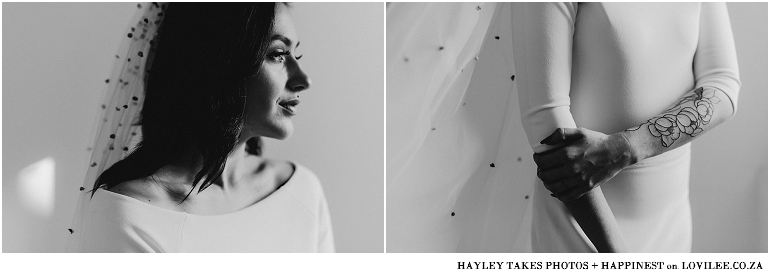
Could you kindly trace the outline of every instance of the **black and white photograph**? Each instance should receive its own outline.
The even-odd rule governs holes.
[[[2,234],[0,266],[6,276],[159,276],[210,277],[417,276],[421,277],[536,276],[700,275],[704,271],[743,277],[766,277],[770,265],[768,246],[768,2],[382,2],[235,2],[3,2],[0,8],[2,28]]]
[[[307,253],[323,252],[382,253],[384,249],[384,107],[384,3],[368,3],[131,3],[2,3],[3,56],[3,253],[56,253],[60,252]]]
[[[588,252],[676,253],[703,252],[767,253],[767,3],[387,3],[386,19],[387,253],[480,252],[565,253]]]

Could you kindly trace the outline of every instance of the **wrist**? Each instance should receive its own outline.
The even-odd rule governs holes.
[[[633,144],[629,138],[629,134],[626,134],[627,131],[625,131],[614,134],[619,142],[620,150],[621,154],[628,165],[632,165],[645,158],[642,153],[637,146]]]

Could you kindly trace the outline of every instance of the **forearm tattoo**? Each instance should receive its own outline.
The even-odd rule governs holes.
[[[637,130],[646,125],[653,136],[661,138],[661,142],[664,147],[669,147],[684,134],[694,137],[703,131],[702,127],[708,124],[712,117],[714,109],[714,105],[721,101],[715,94],[715,89],[700,87],[694,90],[694,94],[681,99],[677,104],[665,111],[663,115],[657,116],[640,125],[640,126],[628,129],[628,131],[632,131]]]

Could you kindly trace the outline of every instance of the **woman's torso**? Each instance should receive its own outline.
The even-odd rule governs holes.
[[[667,109],[694,86],[693,60],[698,42],[700,4],[696,3],[578,3],[573,40],[572,71],[570,94],[570,110],[577,126],[610,134],[637,126]],[[601,187],[625,238],[628,250],[632,252],[689,252],[691,247],[691,217],[689,197],[690,144],[642,161],[623,170]],[[539,183],[536,185],[534,217],[537,224],[533,225],[533,250],[539,252],[590,252],[592,248],[588,240],[560,202],[551,198]]]
[[[571,111],[577,126],[606,133],[613,133],[637,126],[668,108],[694,86],[693,59],[697,47],[700,3],[579,3],[577,11],[573,41],[572,80],[570,93]]]
[[[579,3],[576,17],[573,45],[572,84],[570,93],[571,105],[570,109],[577,126],[610,134],[640,125],[669,107],[694,87],[693,60],[698,41],[700,3]],[[614,178],[611,183],[602,187],[610,203],[624,209],[615,213],[631,217],[652,209],[647,204],[657,204],[649,199],[678,201],[687,198],[687,181],[662,186],[644,181],[646,176],[689,176],[689,170],[679,173],[671,172],[663,173],[663,167],[673,168],[672,161],[689,160],[689,144],[682,147],[642,161],[625,169]]]

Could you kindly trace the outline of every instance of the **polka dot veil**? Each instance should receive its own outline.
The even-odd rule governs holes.
[[[74,244],[79,241],[81,236],[78,232],[81,212],[88,207],[92,192],[95,188],[95,181],[102,172],[118,161],[127,156],[140,140],[141,136],[141,130],[138,122],[143,103],[146,77],[151,68],[153,47],[157,41],[157,33],[162,21],[167,3],[138,3],[136,7],[136,12],[129,26],[123,35],[118,52],[113,56],[114,62],[112,72],[104,81],[104,91],[103,100],[100,104],[100,115],[97,121],[94,141],[87,150],[91,152],[91,156],[83,185],[76,189],[80,194],[73,225],[68,230],[71,235],[67,245]]]
[[[532,197],[537,178],[531,148],[521,123],[513,56],[511,9],[509,3],[389,3],[387,10],[387,69],[387,134],[387,251],[393,252],[529,252]]]
[[[110,166],[127,155],[139,140],[141,131],[138,121],[143,102],[146,73],[150,71],[150,59],[151,49],[156,41],[156,33],[162,20],[165,4],[154,3],[150,4],[137,4],[137,12],[129,28],[125,34],[118,53],[114,56],[115,60],[112,73],[109,78],[105,79],[106,91],[101,107],[101,114],[96,137],[92,146],[92,156],[89,169],[84,183],[86,189],[91,190],[98,175]]]

